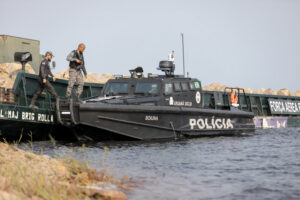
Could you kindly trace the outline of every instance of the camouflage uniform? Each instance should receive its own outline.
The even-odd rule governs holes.
[[[75,94],[78,101],[83,90],[84,81],[83,80],[82,70],[86,77],[87,73],[85,68],[83,54],[77,51],[78,50],[73,50],[67,57],[67,61],[70,61],[69,67],[70,65],[69,74],[69,81],[66,94],[66,98],[69,99],[71,95],[75,82],[79,83],[78,84],[78,87],[76,92]],[[82,62],[78,63],[76,61],[77,59],[81,61]]]
[[[69,98],[70,98],[71,93],[75,83],[77,82],[78,83],[78,87],[75,96],[76,94],[76,98],[80,99],[79,98],[83,90],[84,81],[83,80],[83,76],[80,70],[75,70],[77,69],[70,68],[69,73],[69,80],[67,90],[66,97]]]

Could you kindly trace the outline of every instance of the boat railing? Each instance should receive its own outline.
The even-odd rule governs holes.
[[[229,106],[232,106],[232,103],[230,99],[230,96],[233,91],[236,91],[237,93],[238,100],[237,104],[238,102],[238,106],[241,110],[245,109],[248,110],[250,109],[248,101],[247,102],[246,97],[245,90],[243,88],[233,87],[225,87],[224,92],[224,97],[227,97]],[[243,101],[245,102],[242,102]]]
[[[13,88],[15,95],[15,105],[22,106],[29,106],[29,105],[34,94],[37,89],[38,85],[38,75],[25,73],[19,72],[16,77]],[[45,89],[39,96],[37,100],[37,104],[39,108],[48,109],[54,109],[54,105],[55,99]],[[81,96],[82,99],[87,98],[93,96],[99,96],[103,87],[103,84],[85,83],[84,85],[83,92]],[[48,80],[50,81],[61,100],[64,100],[68,84],[68,80],[60,79],[56,79],[56,81]],[[75,98],[75,93],[73,90],[72,94],[72,98]],[[77,84],[74,85],[77,87]],[[22,75],[24,78],[23,80]]]

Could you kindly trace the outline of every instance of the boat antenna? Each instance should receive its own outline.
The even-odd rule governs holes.
[[[185,78],[185,62],[184,49],[184,35],[185,34],[181,33],[182,43],[182,49],[183,63],[183,75]]]

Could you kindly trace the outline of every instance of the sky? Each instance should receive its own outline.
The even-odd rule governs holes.
[[[185,51],[185,67],[191,77],[199,78],[204,86],[214,82],[219,82],[225,85],[240,86],[257,90],[261,88],[271,88],[275,91],[285,87],[293,92],[300,89],[299,81],[300,69],[300,0],[147,0],[53,0],[49,1],[39,0],[0,0],[0,34],[10,35],[40,40],[41,54],[49,50],[54,53],[57,66],[55,72],[65,70],[68,66],[66,59],[67,54],[72,50],[76,49],[78,44],[82,42],[86,44],[85,59],[87,72],[130,75],[128,70],[141,65],[146,73],[160,73],[156,70],[160,60],[166,60],[170,52],[174,49],[175,53],[176,74],[182,74],[182,58],[181,33],[184,33]]]

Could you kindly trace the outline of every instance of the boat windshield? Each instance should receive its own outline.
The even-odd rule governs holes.
[[[135,94],[136,93],[141,93],[146,94],[144,93],[153,94],[158,94],[159,89],[158,87],[158,83],[155,83],[151,82],[153,83],[144,82],[140,82],[136,84]]]
[[[112,82],[113,83],[109,83],[105,90],[105,94],[108,95],[124,94],[128,94],[128,83],[124,83]]]

